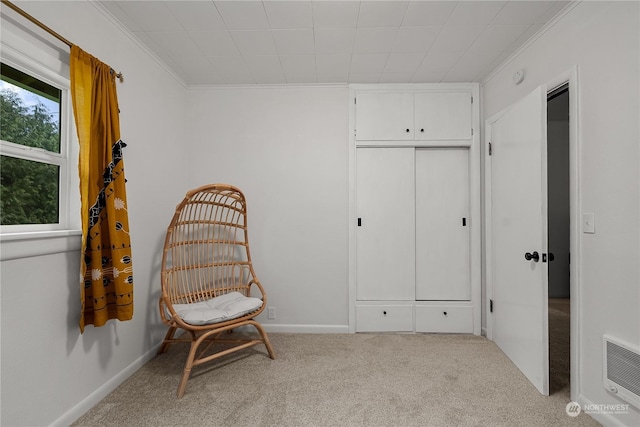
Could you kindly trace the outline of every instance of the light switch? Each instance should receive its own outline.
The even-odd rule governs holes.
[[[583,233],[591,234],[595,234],[595,217],[594,213],[583,213],[583,223],[582,225]]]

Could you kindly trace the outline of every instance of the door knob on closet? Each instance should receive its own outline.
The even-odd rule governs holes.
[[[406,129],[406,133],[409,133],[410,131],[410,129]]]
[[[532,252],[534,253],[528,253],[530,252],[525,253],[525,258],[527,261],[534,260],[534,262],[538,262],[540,257],[537,251]]]

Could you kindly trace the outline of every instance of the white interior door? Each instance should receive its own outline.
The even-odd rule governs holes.
[[[469,163],[469,148],[429,148],[416,150],[416,293],[416,300],[471,300],[470,278]]]
[[[489,157],[491,202],[490,262],[493,308],[493,338],[496,343],[544,396],[549,394],[548,324],[547,201],[547,164],[546,87],[542,86],[486,123],[493,154]]]
[[[356,239],[356,293],[358,301],[394,300],[414,300],[415,278],[415,210],[414,177],[414,148],[356,148],[356,209],[358,220]]]

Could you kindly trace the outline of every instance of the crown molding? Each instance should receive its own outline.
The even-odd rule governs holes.
[[[500,64],[485,77],[480,81],[480,85],[484,86],[507,66],[532,44],[567,15],[570,11],[583,1],[581,0],[572,0],[569,4],[564,7],[559,13],[534,34],[522,45],[511,54]]]
[[[103,5],[99,1],[91,0],[90,3],[99,11],[116,27],[149,56],[184,88],[188,88],[188,84],[173,70],[157,55],[137,37]],[[125,77],[126,79],[126,72]]]

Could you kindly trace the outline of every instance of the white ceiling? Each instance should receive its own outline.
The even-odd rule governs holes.
[[[569,1],[372,1],[334,1],[302,0],[278,1],[168,1],[119,1],[105,0],[99,2],[189,85],[288,84],[323,83],[406,83],[479,81],[565,7]]]

